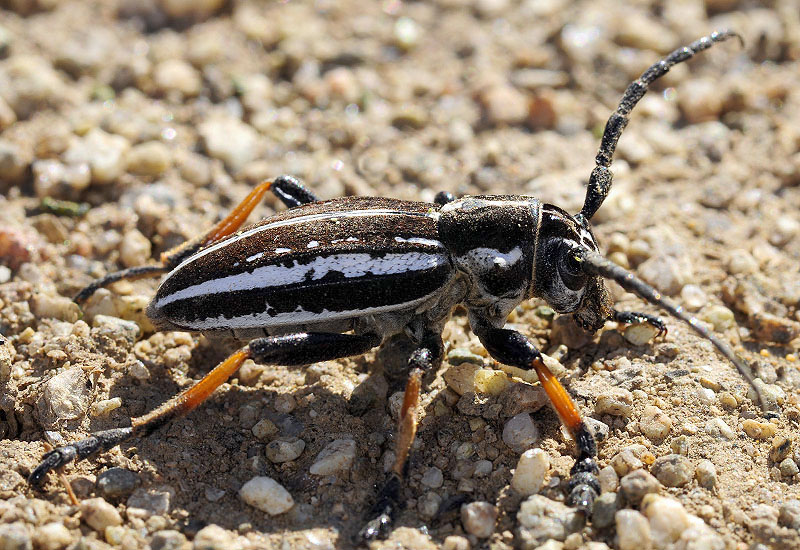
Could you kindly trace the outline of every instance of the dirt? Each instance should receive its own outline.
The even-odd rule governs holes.
[[[343,195],[375,195],[430,201],[438,191],[466,194],[528,194],[576,213],[581,207],[603,126],[627,85],[660,56],[718,28],[735,28],[745,39],[718,44],[660,79],[635,109],[614,158],[614,190],[591,223],[603,252],[637,272],[699,317],[753,366],[779,413],[767,419],[733,366],[687,326],[663,314],[669,334],[635,347],[613,322],[592,337],[534,301],[515,310],[509,322],[564,365],[562,380],[583,414],[606,424],[609,434],[598,444],[601,468],[627,448],[646,471],[665,455],[682,455],[693,468],[706,459],[716,467],[716,484],[709,490],[693,476],[679,486],[657,488],[715,533],[695,548],[799,548],[798,489],[800,397],[800,5],[795,1],[596,2],[477,0],[353,2],[65,2],[16,0],[0,16],[0,335],[0,548],[351,548],[393,453],[392,395],[401,390],[409,344],[401,339],[361,357],[293,369],[249,364],[195,413],[155,433],[63,469],[81,504],[71,503],[60,477],[52,474],[40,490],[24,482],[47,448],[129,422],[172,397],[223,360],[231,347],[194,334],[155,332],[142,312],[159,279],[117,283],[79,310],[69,300],[82,287],[108,272],[150,261],[219,220],[261,180],[290,172],[325,199]],[[469,329],[464,311],[457,310],[443,333],[450,360],[425,380],[421,423],[395,532],[374,548],[533,548],[539,545],[520,529],[521,496],[509,486],[520,456],[502,441],[511,410],[502,396],[460,396],[442,378],[458,354],[494,367]],[[562,501],[575,449],[551,408],[531,413],[551,465],[542,495]],[[241,487],[256,475],[273,478],[293,496],[292,510],[272,517],[238,497]],[[308,473],[324,446],[339,438],[356,440],[355,460],[345,472],[320,477]],[[624,548],[613,523],[604,529],[590,523],[546,548]],[[496,506],[498,517],[488,538],[467,532],[460,505],[479,501]],[[297,459],[277,464],[265,458],[265,446],[276,437],[299,437],[306,445]],[[90,526],[86,501],[101,495],[120,513],[121,525]],[[133,482],[112,497],[94,483],[111,466],[134,471]],[[621,414],[596,413],[597,397],[624,392],[631,398]],[[660,313],[612,284],[617,308]],[[67,373],[65,394],[54,397],[45,390],[53,377]],[[683,548],[687,541],[661,540],[650,518],[654,548]],[[667,435],[656,437],[644,425],[654,417],[670,425]],[[270,196],[250,221],[284,208]],[[432,467],[444,473],[441,487],[422,483]],[[276,429],[259,438],[252,428],[266,418]],[[474,474],[476,463],[489,460],[489,473]],[[720,435],[720,420],[733,434]]]

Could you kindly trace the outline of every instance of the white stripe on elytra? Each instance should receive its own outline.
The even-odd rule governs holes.
[[[437,240],[413,237],[407,239],[402,237],[396,236],[394,240],[399,243],[406,243],[417,244],[425,246],[430,246],[439,248],[443,248],[444,246],[442,242]]]
[[[396,304],[352,310],[332,312],[324,309],[318,313],[306,311],[299,307],[293,312],[282,313],[272,316],[266,313],[269,308],[269,304],[265,304],[265,311],[231,318],[227,318],[223,315],[212,318],[193,320],[176,320],[184,327],[191,330],[218,330],[244,328],[265,328],[290,325],[302,325],[317,322],[324,322],[377,314],[405,309],[411,309],[431,298],[437,292],[434,292],[423,297],[407,302]]]
[[[184,288],[165,296],[155,302],[154,307],[163,307],[175,301],[222,293],[250,290],[295,284],[304,281],[310,273],[312,280],[319,280],[331,272],[340,273],[346,278],[356,278],[371,275],[386,275],[431,269],[444,265],[448,261],[446,255],[415,252],[406,252],[374,257],[367,253],[334,254],[315,258],[306,264],[298,264],[296,259],[291,266],[269,265],[259,267],[250,272],[246,272],[210,280]]]
[[[202,250],[183,261],[176,269],[183,267],[212,252],[257,234],[274,228],[323,220],[375,216],[387,216],[398,215],[402,216],[415,215],[438,218],[438,213],[411,213],[390,209],[367,209],[363,210],[356,210],[313,214],[286,219],[254,227],[228,239],[221,241]],[[356,240],[357,238],[352,237],[345,240]]]

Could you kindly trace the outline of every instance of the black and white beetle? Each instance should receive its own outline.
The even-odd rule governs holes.
[[[108,449],[130,438],[144,436],[198,406],[247,359],[274,365],[301,365],[365,353],[393,335],[404,331],[418,347],[409,360],[410,370],[397,437],[397,459],[362,532],[368,539],[386,533],[399,503],[407,455],[415,436],[421,375],[439,365],[443,355],[442,327],[457,304],[466,306],[471,327],[491,356],[502,364],[536,372],[561,419],[577,443],[578,455],[568,485],[568,502],[589,514],[598,489],[595,441],[567,393],[543,363],[540,353],[525,335],[503,327],[510,312],[525,299],[542,298],[560,313],[572,313],[579,324],[591,332],[600,329],[608,319],[623,323],[646,322],[665,331],[662,321],[647,314],[615,311],[603,279],[608,278],[681,319],[714,344],[752,385],[751,369],[727,345],[677,306],[632,274],[601,256],[589,222],[610,191],[612,155],[632,109],[651,84],[675,65],[718,42],[739,35],[722,30],[671,53],[630,85],[607,123],[581,211],[574,216],[557,207],[526,196],[473,196],[456,199],[441,193],[434,204],[380,198],[346,197],[321,202],[295,179],[286,175],[258,186],[235,210],[207,233],[162,256],[160,264],[133,268],[105,276],[82,291],[75,300],[82,303],[96,290],[115,281],[168,272],[146,312],[160,329],[230,334],[249,343],[220,364],[194,386],[143,417],[132,419],[131,426],[98,432],[85,439],[49,451],[28,479],[34,485],[40,484],[48,471]],[[236,232],[269,189],[290,208],[243,231]]]

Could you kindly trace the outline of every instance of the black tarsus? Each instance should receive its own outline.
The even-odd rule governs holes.
[[[701,51],[709,48],[715,43],[735,37],[743,44],[743,40],[740,35],[730,30],[722,30],[701,38],[686,46],[677,49],[650,67],[635,81],[628,86],[616,110],[608,119],[596,158],[596,165],[591,173],[584,204],[580,212],[576,217],[580,223],[590,220],[602,204],[611,189],[613,175],[609,169],[617,143],[628,122],[631,111],[648,90],[648,86],[669,71],[672,66],[685,61]]]
[[[284,204],[288,208],[292,208],[317,201],[319,200],[316,195],[301,183],[299,179],[289,175],[282,175],[274,180],[270,189]]]
[[[641,312],[613,310],[612,317],[614,321],[628,325],[640,323],[647,323],[659,330],[655,337],[660,337],[666,335],[668,331],[667,327],[663,320],[660,317],[646,313]]]
[[[456,198],[454,194],[450,192],[446,191],[440,191],[435,195],[434,199],[434,203],[438,204],[443,206],[444,205],[454,201]]]

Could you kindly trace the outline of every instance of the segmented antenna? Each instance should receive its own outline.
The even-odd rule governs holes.
[[[673,66],[689,59],[698,53],[709,48],[714,44],[735,37],[743,45],[743,38],[738,34],[729,30],[721,30],[701,38],[690,44],[674,51],[648,68],[639,78],[628,86],[617,108],[607,121],[596,158],[596,165],[591,173],[584,204],[580,212],[576,217],[582,224],[590,219],[600,207],[610,191],[613,177],[610,168],[617,143],[628,122],[631,111],[648,90],[649,85],[667,73]]]
[[[583,249],[579,249],[576,253],[584,271],[593,275],[598,275],[615,281],[626,290],[633,293],[652,304],[661,307],[673,316],[685,322],[700,335],[712,343],[736,368],[739,373],[750,385],[756,393],[762,408],[765,412],[769,412],[770,407],[759,388],[755,383],[752,371],[745,361],[735,353],[728,343],[721,339],[707,328],[695,317],[687,313],[684,308],[663,295],[634,274],[597,253]]]

